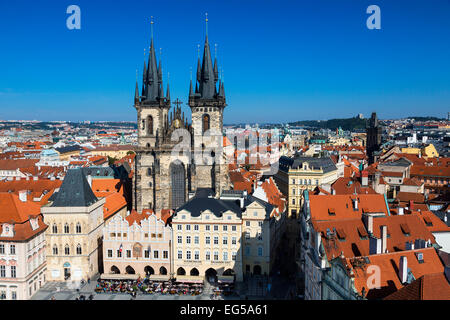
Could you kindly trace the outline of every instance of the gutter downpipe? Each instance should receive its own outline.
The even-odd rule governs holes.
[[[389,208],[386,194],[384,194],[384,198],[385,202],[388,215],[389,217],[390,215],[390,209]]]

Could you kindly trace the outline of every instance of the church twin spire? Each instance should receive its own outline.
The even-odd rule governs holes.
[[[223,81],[219,81],[217,57],[215,57],[213,65],[208,38],[208,20],[206,15],[206,33],[202,61],[198,58],[197,72],[194,90],[191,78],[189,93],[189,98],[207,100],[220,98],[225,99],[224,85]],[[151,41],[149,53],[148,64],[144,60],[143,81],[141,96],[139,95],[138,84],[136,79],[135,103],[140,101],[145,102],[154,102],[165,101],[170,101],[169,83],[167,86],[167,96],[164,98],[164,93],[162,75],[162,64],[160,59],[159,65],[156,58],[153,36],[153,16],[151,22]],[[219,82],[218,87],[216,82]]]
[[[144,60],[143,79],[141,102],[155,102],[164,101],[165,98],[168,102],[170,99],[170,92],[168,92],[166,99],[164,96],[163,81],[162,76],[162,64],[161,60],[157,62],[154,44],[153,33],[153,18],[152,16],[151,25],[151,41],[148,61],[147,65]],[[137,100],[138,90],[136,90],[135,97],[135,102],[140,100]]]
[[[203,54],[202,63],[199,56],[198,58],[197,75],[195,91],[193,92],[191,83],[189,96],[194,98],[198,98],[207,100],[214,99],[219,98],[217,97],[225,98],[223,86],[223,82],[219,82],[219,90],[217,90],[217,83],[219,79],[218,67],[217,58],[215,57],[213,65],[212,61],[209,42],[208,37],[208,19],[206,13],[206,33]]]

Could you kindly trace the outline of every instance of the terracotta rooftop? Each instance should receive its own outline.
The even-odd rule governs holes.
[[[125,207],[126,207],[127,203],[123,195],[119,193],[115,192],[110,194],[105,197],[105,203],[103,208],[104,218],[105,219],[107,219]]]
[[[37,204],[31,201],[24,202],[20,200],[18,195],[10,193],[0,193],[0,223],[10,223],[8,222],[22,223],[26,222],[30,216],[36,216],[40,215],[40,205]]]
[[[326,221],[318,222],[313,220],[313,225],[315,230],[321,233],[323,246],[327,254],[329,260],[339,256],[342,252],[346,258],[361,256],[366,256],[370,254],[370,242],[367,229],[361,219],[349,219],[351,220]],[[399,216],[378,217],[373,219],[373,236],[379,239],[381,238],[381,226],[387,226],[387,231],[388,235],[387,242],[387,250],[390,252],[402,251],[406,249],[406,242],[415,242],[416,239],[431,240],[431,243],[436,243],[435,238],[429,229],[425,225],[420,217],[415,215],[403,215]],[[334,228],[336,229],[336,234],[327,236],[327,229],[333,232]],[[408,235],[403,231],[404,226],[409,229]]]
[[[33,167],[39,160],[40,159],[1,159],[0,162],[0,170],[15,170],[23,168]]]
[[[419,165],[415,165],[411,167],[410,175],[412,176],[416,176],[433,177],[450,178],[450,167],[442,166],[429,166]]]
[[[384,196],[380,194],[370,194],[348,195],[312,195],[311,192],[309,196],[310,202],[311,219],[321,221],[347,219],[361,218],[363,212],[380,213],[388,214],[388,208],[387,208]],[[354,209],[354,199],[358,199],[358,206],[357,210]],[[334,215],[330,210],[334,211]]]
[[[356,190],[357,195],[358,194],[376,194],[376,192],[370,187],[362,187],[360,182],[357,179],[345,177],[339,177],[332,185],[332,190],[333,188],[335,190],[335,194],[339,195],[342,194],[354,194]]]
[[[399,290],[386,297],[384,300],[450,300],[450,286],[444,274],[442,273],[437,273],[433,274],[426,274],[420,277],[420,278],[405,286]]]
[[[444,267],[437,254],[435,248],[426,248],[421,249],[374,255],[367,256],[370,262],[363,267],[352,267],[352,263],[358,259],[345,258],[347,267],[354,271],[355,287],[360,294],[365,287],[366,297],[369,299],[382,299],[404,287],[400,280],[398,271],[400,262],[400,257],[404,255],[407,259],[407,266],[411,271],[416,280],[427,274],[444,273]],[[369,265],[374,265],[380,268],[381,280],[380,289],[368,289],[367,285],[369,276],[372,274],[365,271]],[[416,253],[423,253],[423,262],[419,262]]]

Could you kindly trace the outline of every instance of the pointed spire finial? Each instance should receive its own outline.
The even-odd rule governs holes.
[[[153,16],[151,16],[151,40],[153,40],[153,27],[154,21],[153,20]]]
[[[190,79],[192,82],[192,67],[190,67]]]
[[[206,33],[206,38],[208,35],[208,14],[206,11],[205,16]]]
[[[200,57],[200,44],[198,44],[197,47],[197,54],[199,60]]]
[[[215,59],[217,59],[217,45],[218,47],[217,43],[214,44],[215,48]]]

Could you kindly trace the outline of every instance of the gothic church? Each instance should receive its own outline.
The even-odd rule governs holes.
[[[228,165],[223,161],[193,161],[194,157],[205,150],[203,134],[208,130],[215,130],[221,134],[217,138],[222,146],[223,114],[226,104],[223,81],[219,80],[217,59],[212,63],[208,35],[206,32],[202,62],[199,56],[195,85],[195,90],[191,79],[189,93],[189,105],[192,116],[190,124],[181,109],[177,98],[176,105],[171,111],[171,102],[169,84],[164,96],[161,61],[157,62],[152,33],[148,64],[144,62],[143,83],[140,95],[138,83],[136,83],[134,106],[137,112],[138,134],[138,144],[136,151],[134,178],[134,209],[140,212],[144,209],[153,209],[156,213],[163,209],[175,209],[182,205],[200,188],[207,188],[212,190],[214,195],[219,195],[222,190],[229,189]],[[172,150],[180,141],[172,141],[172,133],[179,128],[186,129],[190,134],[190,140],[191,150],[187,153],[179,155],[175,160],[172,156]],[[216,156],[212,151],[210,157],[226,159],[224,155]]]

